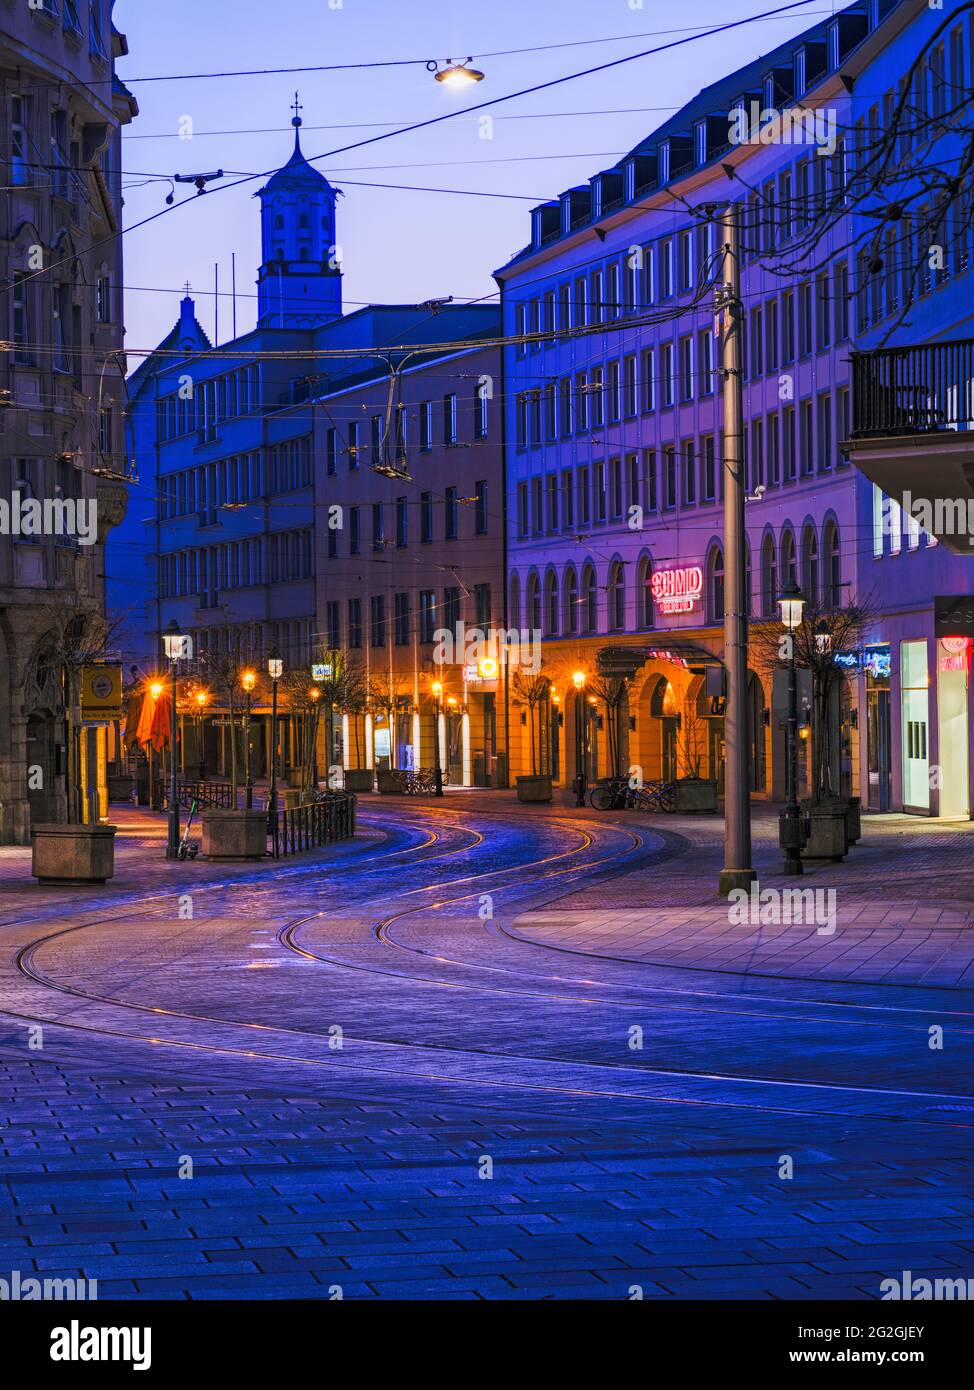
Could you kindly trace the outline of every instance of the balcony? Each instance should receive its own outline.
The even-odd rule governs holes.
[[[951,551],[971,557],[974,538],[966,518],[974,515],[974,339],[852,353],[852,432],[844,447],[859,470]]]

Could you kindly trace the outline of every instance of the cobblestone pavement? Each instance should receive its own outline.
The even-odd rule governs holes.
[[[405,803],[363,797],[356,841],[277,866],[167,865],[160,819],[125,810],[113,883],[91,891],[30,886],[28,852],[0,848],[0,1273],[97,1279],[99,1297],[256,1298],[598,1298],[876,1298],[886,1276],[974,1276],[974,1198],[970,1192],[973,1048],[971,826],[866,817],[863,838],[845,863],[812,869],[797,886],[835,892],[835,929],[732,923],[716,895],[720,822],[522,807],[500,793]],[[757,816],[755,842],[761,888],[796,886],[779,874],[771,819]]]

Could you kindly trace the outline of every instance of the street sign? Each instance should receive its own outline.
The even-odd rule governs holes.
[[[81,676],[82,717],[87,720],[108,720],[122,718],[122,673],[120,664],[106,663],[82,667]]]

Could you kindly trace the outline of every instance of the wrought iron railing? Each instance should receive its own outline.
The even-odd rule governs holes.
[[[233,788],[230,783],[202,781],[177,781],[177,800],[179,805],[187,809],[195,799],[201,809],[210,806],[229,808],[234,806]],[[168,783],[166,783],[166,795],[168,799]]]
[[[852,439],[861,439],[873,436],[905,435],[974,428],[974,339],[851,353],[853,373]]]
[[[268,830],[269,850],[273,858],[282,858],[338,840],[351,838],[355,833],[356,796],[343,792],[318,793],[314,801],[295,807],[268,812]]]

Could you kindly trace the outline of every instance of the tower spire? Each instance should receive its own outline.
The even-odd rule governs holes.
[[[292,107],[294,114],[291,121],[292,126],[295,128],[295,151],[300,151],[299,134],[299,130],[302,124],[302,119],[299,114],[303,107],[298,98],[298,92],[295,90],[295,98]]]

